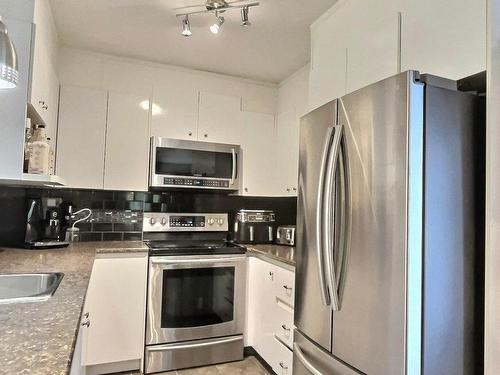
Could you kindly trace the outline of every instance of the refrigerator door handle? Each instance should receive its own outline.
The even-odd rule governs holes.
[[[332,144],[331,151],[328,156],[326,177],[325,180],[325,196],[322,209],[322,237],[325,267],[327,283],[331,299],[331,304],[332,310],[337,311],[340,309],[334,254],[336,244],[334,244],[335,229],[335,211],[334,207],[335,199],[335,186],[336,182],[337,166],[339,162],[339,156],[341,149],[341,143],[343,136],[343,125],[338,125],[334,127],[334,138]]]
[[[318,186],[319,189],[318,194],[316,212],[316,244],[318,264],[318,272],[322,301],[325,306],[330,306],[331,302],[331,291],[328,291],[326,278],[325,275],[325,264],[323,244],[323,210],[324,204],[325,182],[325,171],[327,168],[328,157],[332,144],[332,135],[334,130],[334,126],[328,128],[323,150],[319,181]]]
[[[297,358],[311,374],[316,375],[324,375],[322,372],[315,368],[305,356],[301,349],[297,343],[294,343],[293,348],[294,346],[294,353],[296,354]]]
[[[351,232],[351,219],[352,215],[351,211],[352,207],[351,202],[351,195],[349,161],[347,153],[347,143],[344,135],[340,147],[339,164],[340,168],[340,196],[336,199],[341,199],[340,214],[338,215],[340,223],[340,236],[336,250],[336,258],[339,264],[335,264],[338,278],[336,284],[336,288],[338,299],[338,309],[340,311],[347,270],[348,256],[350,244]]]

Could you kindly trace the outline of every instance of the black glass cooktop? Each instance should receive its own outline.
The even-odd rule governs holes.
[[[197,255],[238,254],[242,254],[246,252],[246,248],[237,244],[227,241],[201,240],[156,240],[152,241],[146,242],[150,250],[150,255]]]

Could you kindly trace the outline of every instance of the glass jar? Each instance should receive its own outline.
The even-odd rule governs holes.
[[[35,174],[49,174],[50,160],[50,146],[47,140],[45,129],[45,125],[38,125],[35,130],[30,140],[31,146],[29,147],[30,151],[28,167],[28,173]]]

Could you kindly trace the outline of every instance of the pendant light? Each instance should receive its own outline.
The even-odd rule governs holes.
[[[16,87],[18,82],[18,65],[17,54],[14,46],[8,34],[7,28],[0,16],[0,89],[7,89]]]

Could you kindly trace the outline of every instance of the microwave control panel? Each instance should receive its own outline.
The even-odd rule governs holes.
[[[185,187],[202,187],[225,188],[229,188],[229,181],[227,180],[212,179],[192,178],[167,177],[166,177],[163,180],[164,185],[172,186]]]
[[[219,214],[221,213],[167,213],[145,212],[143,218],[143,232],[187,232],[191,231],[224,232],[228,231],[228,213]]]

